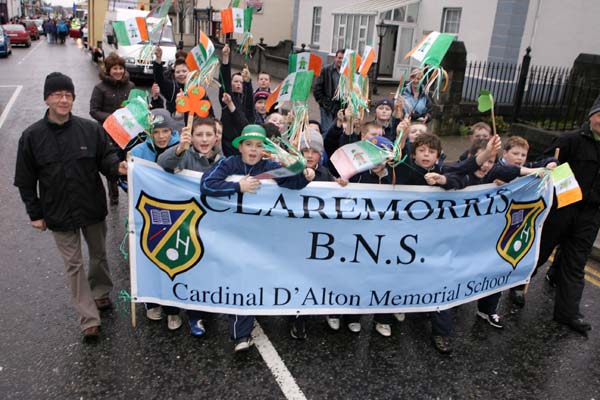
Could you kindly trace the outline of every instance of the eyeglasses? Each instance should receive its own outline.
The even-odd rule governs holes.
[[[74,95],[72,93],[68,92],[54,92],[56,93],[51,93],[49,96],[55,99],[59,100],[63,98],[63,97],[67,99],[68,100],[72,100],[74,99]]]

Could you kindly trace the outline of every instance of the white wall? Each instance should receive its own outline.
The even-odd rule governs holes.
[[[458,39],[464,42],[466,47],[468,60],[483,60],[487,59],[493,29],[495,13],[497,4],[497,0],[438,0],[434,1],[422,0],[419,10],[416,39],[415,44],[423,38],[424,32],[428,32],[434,30],[438,32],[441,28],[443,8],[458,7],[462,8]]]
[[[334,20],[332,12],[339,7],[352,3],[359,3],[365,0],[360,0],[352,2],[347,0],[330,0],[326,1],[320,0],[300,0],[298,20],[298,27],[296,41],[297,46],[304,43],[308,46],[311,41],[313,11],[313,7],[322,7],[320,37],[320,45],[318,51],[330,54],[338,49],[331,49],[331,45],[333,37],[333,28]]]
[[[7,4],[8,18],[16,17],[20,17],[22,14],[20,1],[18,0],[8,0]]]
[[[532,46],[531,63],[535,65],[544,65],[570,67],[579,53],[600,54],[600,34],[598,29],[600,18],[600,0],[571,0],[567,2],[560,0],[530,0],[530,7],[521,46],[520,57],[525,54],[525,50],[528,46]],[[540,1],[539,13],[534,33],[535,14]]]
[[[263,12],[259,14],[254,13],[251,32],[252,31],[255,43],[262,37],[267,45],[275,45],[282,40],[291,40],[293,27],[294,5],[294,0],[263,0]],[[196,0],[196,8],[208,8],[211,2],[214,10],[220,10],[228,7],[230,0]],[[245,1],[240,4],[245,5]]]

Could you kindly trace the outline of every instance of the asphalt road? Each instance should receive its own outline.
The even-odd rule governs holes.
[[[600,274],[597,266],[591,264],[581,309],[596,328],[587,339],[552,322],[552,294],[539,275],[530,287],[527,307],[514,314],[505,295],[499,308],[507,326],[502,332],[476,320],[474,304],[468,304],[455,309],[454,354],[449,357],[438,355],[429,342],[430,326],[426,315],[409,315],[406,322],[394,324],[392,337],[385,338],[374,332],[371,317],[364,318],[362,332],[356,336],[345,329],[335,332],[329,331],[322,317],[308,318],[308,341],[296,341],[290,338],[287,320],[281,317],[261,317],[256,332],[261,339],[260,352],[256,347],[245,354],[234,354],[227,336],[226,318],[217,315],[207,322],[208,334],[200,340],[190,337],[186,327],[169,333],[165,321],[155,322],[145,319],[141,305],[137,307],[138,327],[132,329],[129,315],[121,309],[103,314],[102,338],[96,345],[83,345],[72,306],[63,266],[50,233],[41,233],[32,229],[16,189],[12,184],[18,137],[25,128],[43,116],[42,88],[45,76],[52,71],[60,71],[73,77],[76,89],[75,114],[88,117],[90,92],[98,80],[96,67],[75,42],[68,40],[64,46],[35,42],[30,49],[14,48],[12,57],[0,60],[0,111],[8,110],[0,120],[0,215],[3,237],[0,247],[1,272],[0,287],[0,399],[221,399],[238,398],[261,399],[389,399],[393,398],[444,399],[600,399]],[[114,299],[120,290],[129,288],[128,264],[119,251],[127,212],[123,196],[120,205],[110,209],[108,246],[115,287]]]

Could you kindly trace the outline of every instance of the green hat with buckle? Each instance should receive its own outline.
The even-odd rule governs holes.
[[[236,138],[232,141],[232,144],[235,149],[239,149],[238,148],[239,143],[245,140],[250,139],[256,139],[260,140],[265,143],[267,143],[267,138],[265,129],[262,126],[254,124],[247,125],[242,131],[241,135]]]

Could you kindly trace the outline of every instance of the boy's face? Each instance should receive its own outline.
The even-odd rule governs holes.
[[[490,132],[487,129],[481,128],[477,129],[476,128],[470,138],[471,143],[473,143],[477,140],[482,139],[489,140],[491,136]]]
[[[381,105],[376,108],[375,112],[376,116],[376,119],[380,121],[386,121],[390,120],[392,112],[392,109],[387,105]]]
[[[239,144],[238,149],[241,155],[243,162],[248,165],[254,165],[258,163],[262,158],[264,145],[262,140],[258,139],[246,139]]]
[[[166,148],[169,143],[171,139],[172,131],[169,127],[164,127],[162,128],[154,128],[152,131],[152,139],[156,148],[162,149]]]
[[[274,124],[278,129],[281,134],[285,131],[284,116],[278,113],[274,113],[268,116],[266,123],[267,122],[269,122]]]
[[[409,134],[408,138],[410,142],[414,142],[418,136],[419,135],[427,132],[427,127],[423,124],[412,124],[409,131],[408,136]]]
[[[255,110],[260,114],[265,114],[266,112],[266,100],[262,99],[261,100],[257,100],[255,103]]]
[[[417,165],[423,168],[428,169],[432,168],[438,160],[439,155],[437,150],[431,148],[427,145],[424,144],[419,146],[415,149],[414,160]]]
[[[306,167],[314,169],[316,169],[321,158],[321,154],[317,151],[315,149],[309,148],[307,149],[302,150],[302,153],[306,160]]]
[[[485,177],[489,171],[490,171],[493,166],[495,161],[493,157],[491,157],[483,163],[480,167],[474,174],[476,177],[481,178]],[[477,156],[485,150],[481,149],[479,150],[478,150],[475,156]]]
[[[189,72],[188,67],[185,65],[181,64],[176,66],[174,72],[174,77],[177,82],[182,84],[186,82],[187,76]]]
[[[234,75],[232,78],[232,83],[231,81],[232,87],[232,91],[235,93],[242,93],[243,89],[243,79],[241,75]]]
[[[526,161],[527,157],[528,149],[521,146],[513,146],[511,149],[503,151],[503,157],[507,164],[521,167]]]
[[[383,134],[383,129],[380,127],[376,127],[370,126],[366,132],[361,132],[361,140],[369,140],[377,136],[382,136]]]
[[[264,89],[270,88],[271,80],[271,79],[269,74],[259,74],[258,79],[258,84],[259,88]]]
[[[208,125],[201,125],[194,127],[192,134],[192,145],[199,153],[204,154],[208,154],[212,150],[215,145],[217,141],[216,133],[212,126]]]

